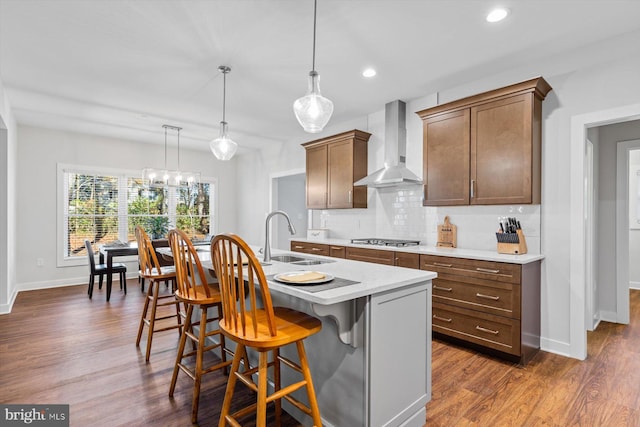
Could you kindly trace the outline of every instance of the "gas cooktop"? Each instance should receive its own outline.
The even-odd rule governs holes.
[[[352,239],[351,242],[353,244],[365,244],[385,246],[405,247],[406,246],[416,246],[420,244],[419,240],[405,240],[393,239],[371,238],[361,238],[357,239]]]

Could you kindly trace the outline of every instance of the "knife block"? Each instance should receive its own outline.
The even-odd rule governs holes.
[[[503,254],[513,254],[518,255],[527,253],[527,246],[525,237],[521,229],[516,230],[517,242],[510,243],[504,242],[500,242],[502,235],[508,233],[497,232],[496,235],[498,240],[497,247],[497,252]]]

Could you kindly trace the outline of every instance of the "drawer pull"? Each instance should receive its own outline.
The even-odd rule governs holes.
[[[453,321],[452,320],[451,318],[445,318],[438,316],[434,314],[433,317],[434,319],[442,321],[449,323]]]
[[[482,272],[490,273],[495,274],[499,273],[500,270],[499,269],[497,270],[484,268],[476,267],[476,270]]]
[[[499,333],[499,331],[489,329],[481,327],[482,326],[476,326],[476,328],[475,329],[482,332],[490,333],[496,335],[500,334]]]
[[[295,249],[304,249],[304,247],[302,246],[294,246]]]
[[[446,264],[437,262],[433,262],[433,265],[435,266],[446,267],[450,267],[448,268],[452,267],[452,264]]]
[[[452,288],[446,288],[435,285],[433,287],[434,290],[439,290],[448,292],[452,292]]]
[[[331,249],[336,250],[341,250],[344,248],[342,247],[331,247]]]
[[[321,248],[313,247],[310,249],[313,251],[321,251]]]
[[[476,293],[476,297],[488,299],[495,301],[497,301],[501,298],[499,296],[495,296],[487,295],[479,293]]]

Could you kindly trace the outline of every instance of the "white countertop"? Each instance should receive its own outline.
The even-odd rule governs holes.
[[[322,244],[363,248],[392,251],[433,255],[460,258],[474,259],[517,264],[526,264],[544,259],[544,255],[538,254],[524,254],[520,255],[500,254],[495,251],[456,248],[452,248],[428,246],[418,246],[398,247],[351,243],[349,239],[338,239],[312,240],[302,237],[296,237],[289,240]]]
[[[296,286],[282,283],[272,280],[268,281],[270,290],[293,296],[309,302],[324,305],[329,305],[387,291],[394,290],[432,280],[438,275],[434,272],[400,267],[396,267],[343,259],[310,255],[272,249],[272,255],[289,254],[308,259],[323,259],[331,262],[317,265],[298,265],[273,261],[262,267],[266,276],[293,271],[316,271],[328,274],[335,277],[360,282],[355,284],[343,286],[318,292],[310,292],[304,289],[313,285]],[[211,267],[210,255],[209,251],[197,251],[204,267]],[[263,256],[258,253],[259,247],[252,246],[257,258],[261,261]]]

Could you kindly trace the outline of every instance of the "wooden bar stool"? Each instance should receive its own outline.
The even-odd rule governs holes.
[[[149,285],[141,317],[135,346],[139,346],[145,324],[148,328],[145,360],[149,362],[153,336],[155,332],[179,329],[179,336],[182,331],[182,320],[180,310],[180,302],[172,292],[161,295],[160,283],[170,281],[173,289],[175,285],[176,274],[174,266],[160,266],[155,250],[149,237],[141,226],[136,226],[135,233],[138,246],[138,253],[140,268],[140,275],[143,281],[148,279]],[[175,306],[175,313],[166,314],[166,309],[161,308],[162,314],[158,314],[158,308]],[[169,323],[168,320],[174,318],[178,320],[174,323]]]
[[[237,344],[220,418],[219,427],[228,425],[239,426],[237,419],[256,411],[256,426],[265,427],[267,403],[275,402],[276,423],[280,426],[281,412],[281,399],[284,398],[311,417],[315,426],[321,427],[322,423],[305,351],[303,340],[321,330],[321,322],[317,318],[288,308],[273,307],[271,297],[263,270],[253,252],[241,238],[232,234],[216,235],[211,244],[212,260],[218,278],[222,300],[223,318],[219,323],[222,333]],[[257,394],[257,402],[232,414],[229,413],[237,378]],[[302,380],[282,388],[280,382],[281,363],[302,374]],[[246,354],[246,346],[255,349],[259,354],[259,366],[239,371],[241,357]],[[281,355],[278,350],[284,346],[295,343],[298,353],[299,365]],[[306,387],[309,405],[305,405],[289,394],[302,387]],[[274,394],[268,395],[267,388],[267,376],[269,367],[273,367]],[[253,376],[256,372],[258,376],[258,383],[253,382]],[[246,272],[242,264],[247,259]],[[268,354],[272,352],[272,361],[268,360]],[[248,286],[236,286],[245,282]],[[258,300],[258,291],[262,305]]]
[[[195,381],[192,405],[192,424],[197,422],[199,400],[201,381],[203,375],[229,366],[233,362],[227,359],[227,353],[233,358],[233,352],[225,348],[225,337],[220,332],[219,327],[207,332],[207,324],[215,321],[219,321],[221,316],[220,295],[217,283],[209,283],[206,276],[197,253],[188,236],[180,230],[174,229],[169,232],[169,240],[175,264],[177,283],[176,297],[188,307],[172,377],[169,396],[173,396],[179,370],[183,371]],[[202,365],[204,352],[216,349],[220,349],[221,361],[206,368]],[[200,322],[191,320],[194,307],[200,308]],[[185,353],[186,341],[188,337],[195,346],[195,350]],[[195,366],[190,367],[184,359],[196,355]],[[207,345],[207,338],[219,336],[219,342]],[[210,308],[216,308],[216,315],[209,317]],[[199,327],[198,336],[194,332],[194,325]]]

